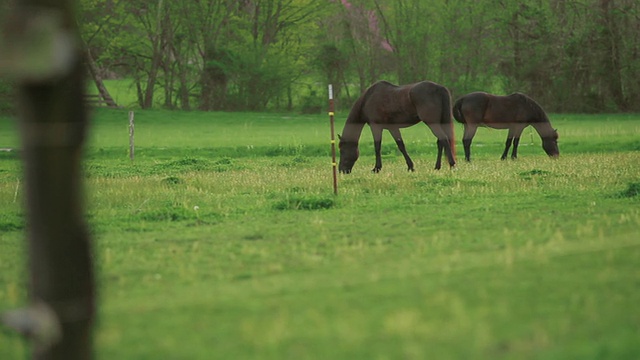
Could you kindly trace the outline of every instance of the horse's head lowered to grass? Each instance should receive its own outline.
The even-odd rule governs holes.
[[[542,137],[542,146],[547,155],[551,157],[555,158],[559,157],[559,150],[557,141],[559,136],[557,130],[553,128],[552,134],[548,135]]]
[[[348,141],[343,138],[339,136],[340,141],[339,142],[340,157],[339,164],[338,168],[340,173],[349,174],[359,157],[359,150],[357,141]]]

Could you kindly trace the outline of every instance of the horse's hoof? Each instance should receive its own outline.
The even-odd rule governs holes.
[[[372,171],[372,173],[379,173],[381,170],[381,168],[373,168]]]
[[[410,172],[414,172],[416,170],[413,168],[408,168],[409,173]]]

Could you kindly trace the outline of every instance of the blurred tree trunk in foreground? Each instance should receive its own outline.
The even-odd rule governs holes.
[[[89,359],[93,357],[92,333],[95,311],[95,289],[89,236],[83,218],[81,171],[82,148],[88,123],[83,101],[85,68],[82,48],[78,35],[74,10],[75,1],[19,0],[5,30],[4,70],[16,77],[26,186],[27,228],[29,264],[29,308],[5,315],[2,319],[31,339],[33,359]]]

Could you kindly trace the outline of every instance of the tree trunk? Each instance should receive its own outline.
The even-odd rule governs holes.
[[[86,61],[87,67],[92,78],[98,90],[101,97],[109,107],[117,107],[117,105],[111,96],[103,82],[102,78],[99,73],[98,68],[95,62],[89,49],[86,49]]]
[[[601,0],[600,5],[602,21],[603,25],[602,29],[602,38],[604,53],[602,66],[603,70],[603,76],[618,111],[623,111],[627,109],[627,103],[623,89],[622,82],[621,50],[620,52],[621,41],[616,21],[613,17],[613,11],[615,7],[614,1],[610,0]]]
[[[168,109],[174,109],[175,107],[173,101],[175,71],[174,60],[172,53],[174,37],[172,23],[169,11],[165,11],[163,16],[162,25],[163,29],[162,33],[163,43],[163,55],[164,59],[163,64],[163,69],[165,77],[165,82],[164,86],[165,92],[164,107]]]
[[[148,74],[142,105],[142,109],[148,109],[152,108],[153,104],[153,98],[154,94],[155,86],[157,79],[158,70],[160,65],[160,59],[161,55],[158,49],[154,49],[153,60],[152,58],[151,68]]]
[[[153,98],[155,90],[155,85],[157,81],[158,72],[161,65],[164,43],[164,32],[165,32],[163,19],[163,15],[165,11],[163,3],[163,0],[158,0],[156,23],[156,33],[152,35],[153,41],[152,45],[153,49],[151,63],[151,68],[149,69],[142,105],[142,109],[148,109],[153,107]]]
[[[179,98],[182,110],[189,110],[191,109],[189,88],[188,84],[187,75],[187,71],[183,62],[178,61],[178,68],[180,84],[179,89]]]
[[[85,72],[83,57],[84,53],[79,46],[57,47],[58,52],[48,63],[56,63],[62,67],[51,66],[50,72],[45,75],[24,74],[18,80],[19,111],[25,174],[29,277],[29,299],[31,303],[31,319],[31,329],[21,329],[34,339],[32,357],[36,359],[89,359],[93,357],[92,333],[95,314],[95,291],[90,240],[83,217],[81,164],[82,148],[88,124],[86,110],[83,104]],[[51,29],[52,38],[68,40],[67,46],[75,44],[72,40],[77,31],[73,8],[74,1],[53,2],[45,0],[20,0],[14,19],[25,28],[45,17],[54,24]],[[32,50],[42,42],[30,42],[34,39],[16,39],[29,43]],[[44,309],[47,316],[33,315],[37,309]],[[42,331],[42,326],[48,324],[51,331]]]
[[[204,68],[201,75],[201,80],[200,110],[222,110],[226,108],[226,95],[228,83],[228,78],[222,64],[226,63],[226,52],[218,50],[214,44],[208,44],[204,56]]]

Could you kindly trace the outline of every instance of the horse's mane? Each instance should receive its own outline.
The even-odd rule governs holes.
[[[347,123],[363,123],[361,116],[363,106],[368,99],[376,88],[380,86],[396,86],[389,82],[383,80],[375,83],[368,87],[360,97],[356,101],[352,107],[349,114],[347,118]]]
[[[518,93],[516,94],[520,95],[522,99],[524,99],[526,105],[529,109],[534,117],[534,118],[539,119],[543,122],[549,122],[549,118],[544,110],[541,105],[540,105],[534,100],[528,96],[522,93]]]
[[[372,91],[373,86],[368,87],[364,93],[359,97],[353,105],[348,115],[346,123],[358,123],[362,122],[361,117],[362,108],[371,91]]]

